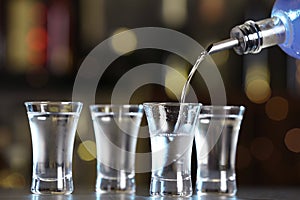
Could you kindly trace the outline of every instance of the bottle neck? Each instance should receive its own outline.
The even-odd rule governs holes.
[[[281,20],[276,17],[272,17],[274,18],[270,18],[255,22],[253,21],[248,21],[241,25],[237,26],[232,29],[230,34],[231,38],[239,40],[238,45],[233,47],[236,52],[241,55],[251,53],[258,53],[264,48],[280,44],[284,42],[286,37],[286,30]]]

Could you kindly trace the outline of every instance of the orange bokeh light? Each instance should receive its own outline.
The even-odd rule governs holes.
[[[292,128],[294,129],[290,129],[286,134],[284,140],[286,146],[289,150],[293,152],[298,153],[300,152],[300,128]]]
[[[48,37],[46,29],[42,27],[36,27],[29,30],[27,37],[27,43],[30,49],[36,51],[42,51],[46,50],[48,41]]]
[[[289,108],[287,100],[281,97],[272,97],[271,100],[270,98],[266,104],[265,109],[266,113],[270,119],[277,121],[284,120],[287,116]]]

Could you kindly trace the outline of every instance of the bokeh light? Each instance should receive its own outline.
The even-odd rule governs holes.
[[[114,51],[119,54],[122,55],[128,52],[135,50],[137,46],[137,39],[136,35],[133,31],[129,30],[126,28],[119,28],[111,35],[113,35],[111,39],[111,46]],[[122,36],[117,34],[122,32],[125,31],[126,31],[125,35],[123,32]]]
[[[21,188],[25,186],[26,184],[26,183],[25,179],[23,175],[17,172],[12,172],[8,170],[1,170],[0,173],[0,187],[7,188]]]
[[[183,26],[187,19],[187,0],[163,0],[162,3],[162,14],[163,22],[167,25],[171,27],[178,28],[182,26]]]
[[[46,49],[48,40],[47,32],[45,28],[39,27],[35,27],[31,29],[30,30],[27,35],[27,42],[30,49],[34,51],[42,51]]]
[[[95,142],[90,140],[86,140],[79,144],[77,151],[77,153],[80,158],[81,159],[85,161],[91,161],[95,159],[96,151],[96,146]]]
[[[292,128],[294,129],[290,129],[286,134],[284,140],[286,146],[289,150],[293,152],[298,153],[300,152],[300,128]]]
[[[274,150],[274,146],[272,142],[269,138],[265,137],[258,137],[254,139],[251,144],[250,150],[253,156],[254,157],[259,160],[263,161],[268,160],[271,156]]]
[[[249,99],[250,100],[255,103],[263,103],[267,101],[270,98],[271,94],[271,89],[268,82],[264,80],[258,79],[256,80],[254,80],[248,83],[246,87],[246,94]]]
[[[288,101],[282,97],[276,96],[278,97],[273,97],[266,103],[265,110],[268,117],[273,120],[278,121],[282,120],[286,118],[288,113]]]
[[[28,63],[27,59],[29,54],[26,37],[28,32],[37,18],[35,18],[33,11],[34,2],[30,1],[9,1],[7,7],[6,14],[7,12],[7,25],[8,23],[7,32],[7,57],[8,63],[11,67],[9,69],[15,72],[21,72],[25,71]]]
[[[48,33],[49,43],[47,49],[47,66],[52,73],[56,75],[61,75],[68,74],[69,70],[71,70],[72,66],[71,67],[72,63],[73,51],[69,48],[73,48],[71,46],[72,40],[70,36],[71,28],[71,20],[69,6],[67,2],[61,0],[61,3],[56,4],[52,4],[48,9],[47,29]]]
[[[222,20],[225,13],[224,11],[225,9],[226,4],[225,0],[201,0],[203,1],[198,1],[200,2],[199,7],[199,12],[198,12],[201,19],[205,19],[205,22],[210,24],[214,24]]]
[[[17,169],[21,167],[23,167],[27,165],[30,157],[30,153],[27,149],[26,145],[25,145],[21,143],[16,143],[14,144],[9,146],[7,153],[9,157],[9,164],[13,169]]]
[[[268,68],[264,63],[253,63],[253,64],[249,66],[246,73],[245,82],[245,91],[247,96],[252,102],[260,104],[265,102],[269,99],[271,95],[270,80],[270,76]]]
[[[9,18],[8,37],[7,36],[8,43],[8,54],[7,52],[8,59],[11,64],[14,71],[23,72],[27,70],[27,68],[31,69],[33,65],[41,65],[45,64],[46,60],[46,50],[48,38],[47,34],[46,25],[46,7],[44,3],[33,1],[13,1],[8,7],[8,13]]]

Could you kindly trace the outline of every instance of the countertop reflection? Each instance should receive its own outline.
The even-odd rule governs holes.
[[[166,197],[164,198],[150,197],[145,193],[144,195],[139,192],[135,195],[121,194],[98,194],[90,190],[79,190],[70,195],[41,195],[31,194],[28,190],[10,189],[0,189],[0,199],[7,200],[5,199],[39,200],[102,200],[166,200],[170,199],[195,200],[219,200],[217,199],[226,200],[284,200],[291,200],[300,199],[300,186],[298,187],[243,187],[239,189],[237,195],[233,197],[214,195],[199,196],[195,195],[189,198],[176,198]]]

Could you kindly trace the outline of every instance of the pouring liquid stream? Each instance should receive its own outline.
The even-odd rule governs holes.
[[[212,44],[208,46],[208,48],[200,53],[200,55],[193,66],[189,74],[182,91],[181,96],[180,103],[185,103],[185,101],[186,97],[190,82],[196,71],[200,65],[205,59],[208,56],[215,53],[219,52],[223,50],[230,49],[236,47],[238,47],[240,44],[239,40],[235,38],[229,38],[231,39],[224,40],[216,43],[212,43]]]
[[[188,91],[189,85],[192,78],[199,66],[209,54],[207,51],[203,51],[198,58],[192,68],[188,76],[187,80],[184,85],[181,95],[180,103],[185,103],[186,96]]]
[[[181,95],[180,103],[185,103],[186,97],[188,90],[190,82],[195,73],[199,66],[209,54],[209,52],[207,51],[203,51],[198,58],[192,68],[188,76],[187,80],[184,85]],[[184,117],[182,113],[183,113],[183,111],[181,107],[180,107],[178,119],[175,125],[175,129],[174,127],[175,132],[176,132],[180,131],[180,127],[183,125],[179,122],[181,122],[181,117]]]

